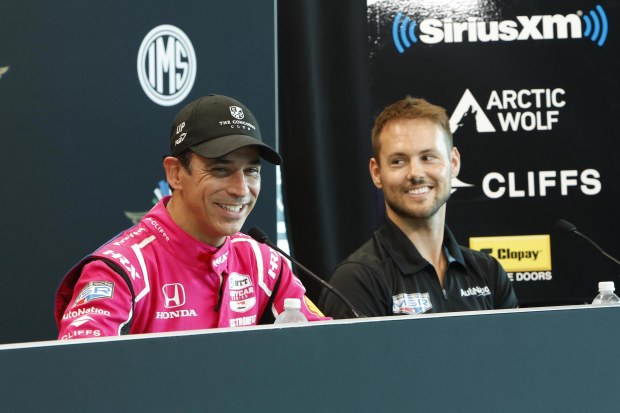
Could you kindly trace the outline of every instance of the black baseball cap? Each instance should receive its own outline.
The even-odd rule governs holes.
[[[172,156],[177,156],[188,149],[206,158],[218,158],[242,147],[249,146],[256,146],[260,151],[260,156],[272,164],[279,165],[283,162],[281,157],[274,149],[262,142],[258,123],[251,111],[239,101],[223,95],[208,95],[193,101],[180,110],[176,116],[170,134],[170,150]]]

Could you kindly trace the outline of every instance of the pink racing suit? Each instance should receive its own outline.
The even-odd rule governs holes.
[[[270,322],[282,311],[285,298],[301,298],[302,310],[309,321],[328,320],[305,295],[305,288],[279,253],[242,233],[229,236],[219,249],[195,240],[173,222],[165,207],[170,197],[165,197],[137,225],[125,231],[84,259],[66,275],[57,291],[55,315],[60,339],[84,338],[115,335],[244,326]]]

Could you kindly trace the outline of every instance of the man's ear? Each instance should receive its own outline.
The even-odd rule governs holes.
[[[453,146],[451,153],[452,176],[452,178],[454,178],[458,176],[460,169],[461,165],[460,154],[457,148]]]
[[[373,182],[378,189],[382,189],[382,186],[380,174],[380,167],[379,163],[375,158],[371,158],[369,164],[369,170],[371,178],[372,178]]]
[[[167,181],[170,187],[174,190],[182,189],[182,182],[180,178],[180,174],[182,173],[183,167],[179,159],[171,156],[166,156],[163,161],[163,165],[166,175]]]

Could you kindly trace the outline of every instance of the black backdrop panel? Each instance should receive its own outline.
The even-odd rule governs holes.
[[[552,265],[548,270],[532,272],[515,270],[510,273],[520,302],[524,305],[585,302],[596,296],[597,281],[612,280],[618,284],[620,269],[580,239],[554,229],[558,218],[568,219],[613,255],[618,255],[617,238],[620,225],[615,215],[620,194],[615,157],[620,146],[614,125],[620,106],[620,40],[617,34],[620,27],[620,12],[617,1],[539,1],[443,2],[423,1],[369,1],[368,13],[373,109],[374,116],[386,105],[407,95],[423,97],[446,108],[453,124],[455,144],[462,155],[462,168],[458,179],[469,186],[459,186],[449,202],[447,221],[462,245],[468,245],[470,237],[550,235]]]
[[[169,130],[176,112],[192,100],[208,93],[220,93],[235,97],[250,107],[259,121],[263,137],[273,146],[276,142],[275,33],[273,0],[209,1],[144,1],[115,4],[77,1],[45,2],[4,1],[0,6],[0,123],[3,160],[1,166],[5,181],[0,215],[2,231],[0,269],[3,291],[0,310],[4,315],[0,330],[0,342],[54,339],[56,332],[53,316],[54,292],[62,276],[80,258],[132,223],[125,212],[143,212],[153,207],[154,190],[165,177],[161,162],[168,149]],[[142,88],[138,77],[137,62],[140,46],[149,32],[160,25],[171,25],[181,30],[190,41],[195,54],[195,80],[186,97],[172,106],[163,106],[151,100]],[[275,168],[264,164],[263,184],[259,202],[246,226],[259,225],[276,240]],[[175,85],[182,84],[191,64],[184,44],[168,57],[179,78]],[[169,67],[162,81],[169,84]]]

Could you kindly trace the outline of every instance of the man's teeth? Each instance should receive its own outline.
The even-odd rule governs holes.
[[[219,204],[220,208],[221,206],[222,208],[232,212],[240,212],[243,207],[243,205],[233,205]]]
[[[424,187],[423,187],[412,189],[408,191],[411,194],[416,195],[426,193],[430,191],[430,188],[426,186]]]

